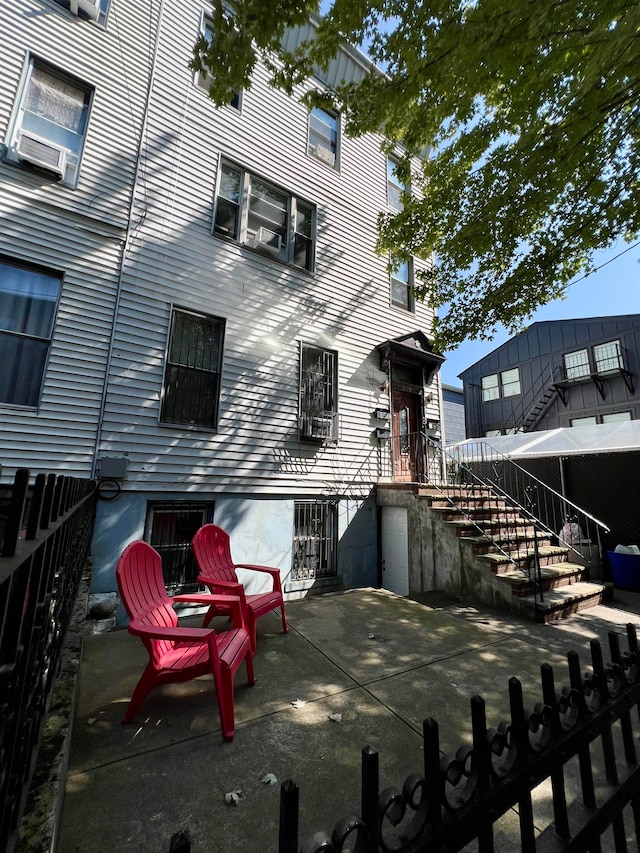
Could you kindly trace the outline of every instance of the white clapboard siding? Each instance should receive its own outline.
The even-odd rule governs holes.
[[[20,89],[20,82],[28,56],[32,54],[92,86],[94,91],[77,189],[71,191],[53,181],[45,180],[37,172],[2,163],[0,169],[12,171],[11,180],[29,191],[32,203],[51,203],[60,208],[95,217],[105,217],[122,226],[126,224],[130,191],[135,170],[153,46],[150,36],[159,5],[153,0],[141,0],[135,3],[112,0],[107,28],[77,18],[52,0],[12,0],[3,4],[0,36],[3,64],[0,87],[0,134],[6,135]]]
[[[297,100],[270,90],[266,73],[258,68],[251,89],[243,93],[242,113],[228,107],[217,110],[193,81],[188,63],[204,5],[194,1],[166,6],[148,122],[143,167],[145,175],[144,200],[137,197],[136,210],[144,208],[144,221],[127,258],[112,361],[100,454],[129,454],[127,487],[169,491],[182,483],[196,489],[281,494],[318,494],[329,489],[366,493],[378,478],[379,443],[373,438],[371,413],[377,405],[388,405],[376,344],[419,328],[429,335],[433,312],[418,304],[415,315],[392,307],[386,260],[375,255],[377,212],[386,209],[386,160],[377,138],[341,139],[340,170],[331,169],[307,155],[307,113]],[[220,155],[289,192],[317,205],[316,271],[312,274],[280,264],[211,234],[215,180]],[[220,317],[226,321],[218,432],[158,424],[171,305]],[[299,345],[301,341],[338,350],[340,442],[323,446],[298,442]],[[357,65],[346,53],[330,72],[360,75],[367,62]],[[434,392],[429,413],[436,417],[438,394]]]
[[[0,33],[3,67],[0,77],[0,138],[4,142],[9,133],[28,56],[36,56],[94,87],[94,92],[77,188],[66,188],[36,171],[0,161],[0,254],[9,259],[43,266],[61,274],[62,285],[39,404],[36,409],[0,404],[0,460],[5,478],[19,466],[89,476],[93,469],[120,270],[152,61],[158,5],[154,0],[133,3],[113,0],[106,28],[74,16],[52,0],[13,0],[3,3]]]

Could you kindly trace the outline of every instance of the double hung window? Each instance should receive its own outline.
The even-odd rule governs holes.
[[[338,151],[338,142],[340,119],[337,113],[315,107],[311,111],[309,117],[308,148],[309,154],[333,167],[337,165]]]
[[[195,77],[195,82],[197,86],[208,93],[211,81],[211,75],[206,73],[196,72]],[[202,36],[209,46],[213,39],[213,25],[209,20],[205,19],[203,23]],[[229,106],[239,110],[241,109],[242,91],[236,91],[229,102]]]
[[[164,379],[160,422],[215,429],[217,425],[224,330],[224,319],[173,309]]]
[[[337,440],[338,435],[337,406],[337,352],[307,345],[301,345],[300,356],[300,405],[299,430],[301,439],[313,441],[328,441]]]
[[[52,335],[58,299],[61,287],[61,276],[52,273],[6,261],[0,259],[0,402],[24,406],[37,406]]]
[[[215,234],[237,240],[247,246],[291,265],[308,270],[313,270],[315,243],[315,208],[310,204],[288,193],[284,190],[232,164],[222,162],[220,170],[213,229]]]
[[[409,186],[397,175],[398,160],[389,156],[387,159],[387,204],[394,209],[398,211],[402,210],[404,205],[403,198],[404,194],[409,192]]]
[[[498,373],[485,376],[481,378],[482,400],[484,402],[520,395],[521,391],[519,368],[513,368]]]
[[[110,0],[54,0],[60,5],[69,10],[78,17],[94,21],[103,24],[105,23]]]
[[[404,261],[391,271],[391,301],[392,305],[411,311],[415,311],[415,305],[412,288],[413,288],[413,265],[412,261]]]
[[[77,183],[80,161],[85,140],[92,89],[73,78],[42,62],[31,58],[28,66],[19,104],[14,118],[5,156],[10,161],[23,163],[45,172],[66,185],[74,187]]]

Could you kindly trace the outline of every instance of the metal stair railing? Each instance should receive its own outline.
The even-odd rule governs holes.
[[[512,505],[535,519],[537,528],[560,545],[567,548],[573,560],[589,568],[598,569],[602,556],[602,535],[609,532],[608,526],[534,476],[513,460],[499,452],[482,440],[474,440],[445,449],[447,478],[456,477],[458,471],[471,472],[474,477],[493,489]]]
[[[527,392],[522,397],[520,401],[513,408],[505,424],[505,428],[508,424],[514,432],[523,431],[525,432],[539,420],[548,406],[555,393],[555,383],[562,378],[562,368],[546,364],[537,378],[532,381]]]
[[[448,448],[443,448],[440,443],[431,437],[423,434],[425,445],[443,456],[442,470],[446,472],[441,484],[429,479],[429,486],[435,488],[448,503],[458,513],[486,540],[495,553],[501,554],[517,571],[520,567],[516,561],[522,554],[520,542],[532,542],[532,550],[526,549],[523,570],[534,586],[534,601],[544,601],[544,596],[539,547],[539,533],[543,532],[546,539],[548,534],[533,513],[464,463]],[[448,487],[454,487],[460,490],[460,498],[463,491],[467,508],[457,502],[444,490]],[[515,551],[506,547],[511,542],[517,547]],[[469,504],[474,504],[480,515],[475,513]]]

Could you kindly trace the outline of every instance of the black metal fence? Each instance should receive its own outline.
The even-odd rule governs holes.
[[[9,493],[0,501],[0,514],[2,521],[0,556],[0,851],[12,850],[37,750],[39,732],[55,676],[60,652],[90,545],[95,515],[95,482],[53,474],[38,474],[31,486],[29,470],[19,469]]]
[[[591,670],[582,676],[577,653],[568,654],[568,683],[558,690],[551,665],[541,665],[541,699],[530,711],[525,708],[521,683],[515,677],[509,681],[510,719],[488,728],[483,698],[477,695],[471,699],[472,744],[461,746],[455,754],[441,754],[438,725],[432,718],[424,721],[422,771],[408,776],[401,789],[389,788],[379,792],[378,753],[369,746],[362,750],[361,814],[340,819],[330,835],[320,831],[298,847],[298,787],[291,779],[281,785],[279,853],[337,853],[348,850],[354,853],[401,853],[452,853],[475,841],[480,853],[494,850],[494,826],[510,809],[517,808],[517,837],[509,837],[509,846],[529,853],[537,849],[541,828],[534,820],[533,790],[549,779],[554,818],[548,828],[554,835],[555,849],[578,851],[610,849],[627,851],[627,832],[634,836],[633,848],[637,850],[640,837],[640,776],[635,747],[640,709],[640,656],[635,626],[627,625],[628,652],[621,652],[618,634],[609,633],[610,663],[605,665],[600,642],[591,641]],[[602,748],[602,768],[598,766],[591,747],[600,740]]]

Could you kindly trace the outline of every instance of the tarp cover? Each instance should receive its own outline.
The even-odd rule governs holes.
[[[470,449],[481,442],[502,454],[514,458],[520,458],[536,456],[555,456],[578,455],[640,450],[640,419],[615,423],[588,425],[558,428],[557,429],[477,439],[468,439],[455,445],[462,449],[466,447]]]

